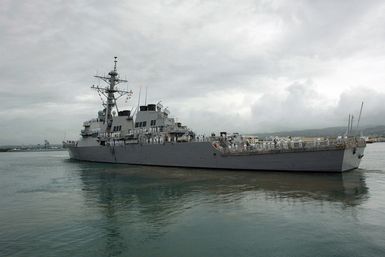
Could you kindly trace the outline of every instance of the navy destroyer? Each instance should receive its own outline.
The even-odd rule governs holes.
[[[266,171],[294,171],[341,172],[358,168],[363,155],[366,144],[364,138],[349,135],[349,126],[347,136],[336,138],[273,138],[261,140],[252,136],[244,136],[237,133],[230,134],[222,131],[219,135],[212,134],[208,136],[196,135],[193,131],[170,116],[169,110],[160,103],[148,104],[140,106],[135,110],[118,110],[117,100],[124,96],[131,96],[132,91],[118,89],[117,85],[128,81],[121,79],[117,71],[117,60],[115,56],[113,71],[108,72],[108,76],[94,76],[107,83],[107,87],[95,86],[90,87],[98,92],[102,100],[103,109],[98,112],[97,118],[85,121],[81,133],[81,138],[76,141],[67,141],[62,143],[68,150],[71,159],[86,161],[128,164],[219,169],[253,170]]]

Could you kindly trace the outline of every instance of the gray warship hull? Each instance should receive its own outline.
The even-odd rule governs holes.
[[[249,152],[233,154],[229,153],[225,153],[213,147],[211,143],[207,142],[188,142],[184,143],[146,144],[130,144],[102,146],[68,146],[69,153],[71,159],[84,161],[127,164],[162,166],[219,169],[247,170],[264,171],[289,171],[324,172],[342,172],[358,168],[359,164],[364,152],[364,147],[326,149],[322,149],[287,151],[280,151],[263,153]]]
[[[197,135],[185,125],[170,116],[170,111],[159,102],[150,104],[140,105],[140,97],[136,108],[132,114],[130,110],[119,110],[117,106],[117,100],[123,96],[131,97],[132,91],[118,89],[117,85],[128,80],[121,80],[117,70],[117,57],[114,57],[114,69],[105,76],[94,76],[107,83],[106,87],[92,85],[91,88],[97,91],[102,101],[103,109],[98,111],[98,117],[84,122],[80,140],[63,142],[63,146],[67,147],[71,158],[84,161],[127,164],[217,169],[276,171],[303,171],[326,172],[341,172],[357,168],[363,155],[365,144],[363,139],[351,135],[353,122],[353,116],[349,116],[349,123],[346,135],[335,139],[327,138],[318,138],[303,140],[299,138],[278,138],[261,140],[253,136],[243,136],[238,133],[228,134],[222,131],[217,137],[213,132],[210,137],[203,135]]]

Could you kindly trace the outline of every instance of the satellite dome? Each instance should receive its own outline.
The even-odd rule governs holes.
[[[119,74],[115,71],[113,70],[108,73],[110,76],[116,76]]]

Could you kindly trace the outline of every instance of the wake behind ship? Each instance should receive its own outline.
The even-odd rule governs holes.
[[[99,94],[102,99],[103,109],[98,112],[97,118],[84,122],[80,140],[63,142],[64,146],[68,149],[70,158],[77,160],[99,162],[146,165],[200,168],[272,171],[305,171],[328,172],[340,172],[354,169],[358,167],[363,156],[366,144],[364,139],[352,136],[340,137],[335,139],[329,138],[306,140],[299,138],[276,138],[269,140],[260,140],[255,137],[238,135],[238,133],[229,134],[222,131],[219,136],[214,134],[207,136],[198,136],[191,130],[170,116],[170,112],[160,103],[139,106],[133,113],[129,110],[119,110],[117,104],[119,97],[130,96],[133,92],[118,89],[116,85],[128,81],[120,79],[117,69],[117,61],[115,56],[114,69],[105,76],[94,76],[107,83],[107,87],[92,86]]]

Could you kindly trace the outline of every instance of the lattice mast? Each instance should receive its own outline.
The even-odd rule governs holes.
[[[103,107],[105,108],[105,113],[104,124],[107,123],[106,130],[107,133],[110,133],[112,124],[112,111],[114,107],[118,110],[117,104],[117,100],[121,97],[125,95],[129,98],[132,94],[132,91],[121,90],[116,87],[119,83],[126,83],[128,80],[123,80],[119,78],[119,75],[117,71],[117,57],[114,57],[114,69],[107,74],[110,76],[99,76],[97,75],[93,77],[101,79],[109,85],[105,88],[93,85],[91,88],[96,90],[99,94],[101,98]],[[105,101],[102,96],[107,100]]]

